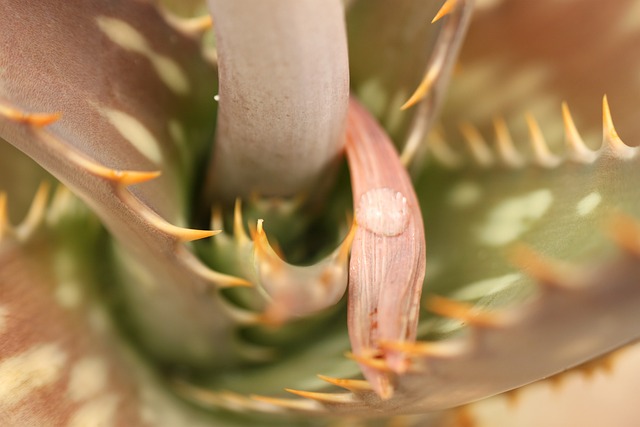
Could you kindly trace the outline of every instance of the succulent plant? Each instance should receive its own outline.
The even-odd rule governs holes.
[[[67,2],[2,0],[0,39],[0,335],[0,424],[10,426],[74,426],[398,425],[421,426],[635,425],[639,349],[631,345],[640,335],[640,229],[633,178],[638,169],[638,135],[640,18],[636,2],[488,0],[470,0],[389,0],[173,1],[130,0]],[[607,97],[597,106],[607,92],[624,142],[615,130]]]

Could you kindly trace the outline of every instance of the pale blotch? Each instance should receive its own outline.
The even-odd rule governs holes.
[[[67,357],[57,344],[42,344],[34,346],[20,354],[8,358],[0,362],[0,407],[10,407],[20,402],[35,390],[48,386],[58,381],[62,374]]]
[[[7,329],[8,318],[8,314],[9,310],[5,307],[1,305],[0,306],[0,335],[2,335]]]
[[[553,196],[550,190],[546,189],[541,189],[519,197],[515,197],[502,202],[490,212],[485,222],[476,232],[479,241],[485,245],[494,247],[504,245],[513,242],[532,227],[536,221],[542,218],[551,206],[553,201]]]
[[[189,84],[186,76],[184,72],[176,61],[168,57],[160,55],[157,55],[152,58],[149,58],[152,62],[156,71],[165,84],[170,87],[171,90],[178,94],[186,95],[189,91]]]
[[[158,141],[144,125],[132,116],[121,111],[109,109],[103,109],[104,115],[123,137],[128,141],[143,155],[155,164],[160,165],[162,162],[162,155]]]
[[[69,309],[77,308],[80,304],[82,300],[82,293],[80,285],[76,282],[71,280],[61,281],[56,288],[54,294],[56,300],[60,306],[64,308]]]
[[[376,234],[390,237],[399,235],[407,228],[409,217],[407,201],[403,194],[395,190],[387,188],[377,188],[368,191],[361,196],[356,212],[357,224]]]
[[[602,200],[602,196],[597,192],[592,192],[579,201],[576,206],[577,212],[579,216],[586,216],[590,214],[594,210],[598,207]]]
[[[85,357],[75,363],[71,371],[68,389],[68,394],[71,399],[75,401],[85,400],[93,397],[105,388],[107,381],[107,368],[103,360],[97,357]]]
[[[461,300],[473,300],[493,295],[505,290],[523,276],[519,273],[512,273],[501,276],[482,280],[472,283],[453,293],[452,297]]]
[[[103,333],[108,331],[110,325],[108,316],[106,312],[102,309],[98,307],[93,307],[89,312],[89,324],[94,331]]]
[[[486,10],[494,8],[501,5],[502,4],[504,0],[476,0],[475,6],[477,10]]]
[[[79,408],[73,415],[68,423],[68,427],[110,427],[115,425],[115,419],[118,402],[118,397],[110,394],[89,401]]]
[[[119,19],[102,16],[95,18],[101,31],[113,42],[122,48],[126,50],[132,51],[146,57],[151,63],[161,80],[174,92],[180,95],[184,95],[188,93],[190,89],[190,85],[185,73],[177,62],[166,56],[156,53],[149,44],[142,34],[129,24]]]
[[[174,142],[175,142],[182,148],[186,148],[186,134],[183,126],[179,120],[174,118],[169,120],[167,125],[169,134]]]
[[[448,202],[453,206],[459,208],[463,208],[471,206],[480,200],[482,191],[478,184],[471,182],[465,182],[467,181],[458,183],[454,186],[448,195]]]

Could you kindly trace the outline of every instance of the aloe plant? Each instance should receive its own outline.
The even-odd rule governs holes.
[[[638,348],[629,345],[638,338],[640,228],[636,203],[638,79],[640,24],[634,2],[515,1],[449,1],[320,0],[172,2],[133,1],[45,2],[2,0],[0,43],[0,365],[0,423],[11,426],[60,426],[409,425],[421,426],[634,425]],[[624,140],[614,127],[608,99]]]

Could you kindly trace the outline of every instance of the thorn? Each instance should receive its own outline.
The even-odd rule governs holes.
[[[507,404],[511,409],[516,408],[520,400],[521,393],[520,389],[515,389],[511,390],[504,393],[503,394],[507,402]]]
[[[572,117],[567,103],[563,101],[562,104],[562,112],[567,148],[569,158],[573,161],[578,163],[589,164],[594,162],[598,157],[597,153],[589,149],[586,145],[578,132]]]
[[[533,149],[534,157],[536,164],[545,168],[553,168],[557,166],[561,163],[561,160],[550,151],[547,143],[534,116],[529,111],[525,116],[525,117],[529,131],[531,143]]]
[[[403,111],[408,109],[413,106],[426,97],[440,73],[442,69],[442,64],[438,62],[429,67],[422,80],[417,88],[407,101],[400,107],[400,110]]]
[[[176,226],[167,223],[162,229],[177,238],[182,242],[188,242],[202,239],[214,236],[220,233],[222,230],[202,230],[185,228]]]
[[[143,171],[121,170],[110,168],[97,163],[81,154],[73,152],[72,157],[74,162],[91,174],[110,182],[120,187],[127,187],[132,185],[149,181],[158,177],[161,175],[161,171]]]
[[[117,184],[125,187],[153,180],[161,175],[161,171],[152,171],[148,172],[142,171],[125,171],[113,169],[109,169],[102,174],[101,176]]]
[[[467,143],[472,156],[478,165],[485,168],[493,166],[494,162],[494,158],[486,143],[475,126],[468,122],[460,122],[459,128]]]
[[[188,242],[208,238],[221,233],[221,230],[202,230],[186,228],[174,225],[168,222],[153,211],[149,209],[140,210],[140,215],[143,216],[146,222],[153,227],[169,236],[174,238],[181,242]]]
[[[213,21],[211,16],[207,14],[202,16],[192,17],[188,18],[177,15],[164,6],[159,4],[159,11],[169,25],[175,29],[189,36],[197,37],[213,27]]]
[[[358,363],[371,368],[384,372],[392,372],[387,363],[383,358],[372,356],[361,355],[357,355],[351,352],[346,352],[345,357]]]
[[[341,264],[347,262],[352,245],[358,226],[354,218],[351,226],[348,233],[345,237],[338,250],[336,257],[336,263]]]
[[[429,150],[438,163],[450,169],[454,169],[459,168],[462,164],[462,159],[453,151],[445,140],[441,132],[434,129],[430,134],[427,140],[427,145]]]
[[[207,14],[202,16],[184,19],[179,22],[180,27],[186,32],[196,34],[203,33],[209,29],[213,28],[213,21],[211,16]]]
[[[7,193],[3,191],[4,192],[0,192],[0,242],[5,235],[9,229],[9,224],[7,204]]]
[[[276,272],[282,270],[285,264],[283,260],[279,258],[279,257],[273,248],[270,244],[263,227],[264,220],[258,218],[255,229],[250,229],[252,239],[254,243],[255,258],[262,267],[262,268],[267,267],[272,271]]]
[[[439,315],[450,318],[461,320],[471,325],[482,326],[495,326],[499,317],[494,313],[489,313],[476,308],[470,304],[452,300],[442,297],[433,295],[427,301],[427,309]]]
[[[516,149],[505,121],[503,117],[494,117],[493,122],[496,138],[496,143],[499,156],[506,165],[513,168],[520,168],[524,166],[525,162],[523,158]]]
[[[472,413],[467,406],[462,406],[454,409],[455,419],[455,427],[477,427],[478,423]]]
[[[181,261],[191,270],[208,282],[213,283],[220,289],[240,287],[253,287],[252,283],[242,278],[217,272],[204,265],[198,258],[193,256],[184,246],[179,246],[176,250],[176,254],[180,257]]]
[[[457,6],[458,0],[446,0],[442,7],[439,10],[431,22],[432,24],[436,22],[445,16],[451,13],[453,9]]]
[[[354,401],[354,396],[350,393],[328,393],[314,392],[304,391],[287,388],[285,388],[285,391],[301,397],[317,401],[324,404],[341,404],[350,403]]]
[[[26,239],[35,229],[45,216],[50,186],[49,182],[43,181],[38,188],[32,201],[28,212],[25,218],[22,222],[16,229],[16,234],[22,239]]]
[[[411,357],[421,357],[444,358],[460,355],[464,350],[467,344],[465,341],[449,340],[450,341],[427,342],[423,341],[413,342],[401,341],[395,342],[387,341],[379,342],[380,349],[389,350],[400,351]]]
[[[373,391],[373,389],[368,381],[364,380],[345,379],[339,378],[335,378],[322,375],[318,374],[317,377],[324,381],[336,386],[350,391],[354,393],[363,392],[368,392]]]
[[[237,198],[235,202],[234,209],[234,220],[233,227],[234,237],[239,245],[245,245],[251,242],[245,230],[243,221],[242,212],[242,203],[240,198]]]
[[[626,251],[636,257],[640,257],[640,225],[637,220],[630,216],[623,214],[616,214],[612,220],[609,228],[611,237],[613,238],[616,243]]]
[[[636,149],[625,144],[620,138],[614,126],[607,97],[605,94],[602,101],[603,117],[603,149],[608,148],[616,157],[624,159],[632,158],[636,153]]]
[[[3,116],[10,120],[20,123],[22,123],[38,127],[43,127],[51,124],[57,121],[61,118],[61,113],[28,113],[9,107],[0,104],[0,116]]]
[[[426,132],[430,116],[425,110],[425,106],[421,106],[418,112],[416,113],[412,122],[401,153],[400,160],[404,167],[408,168],[414,160],[421,149],[424,150],[428,146],[422,143],[425,139]]]
[[[210,223],[210,229],[218,229],[222,230],[224,228],[224,224],[222,208],[219,204],[215,204],[212,208]]]
[[[224,298],[219,298],[220,307],[223,309],[230,318],[232,320],[241,325],[265,325],[262,319],[262,315],[249,310],[243,309],[235,305]]]
[[[509,255],[510,262],[524,271],[528,275],[537,280],[545,289],[556,288],[564,288],[562,278],[567,277],[566,266],[560,265],[555,261],[552,262],[536,252],[531,248],[523,244],[519,244],[514,247]]]
[[[266,403],[278,407],[287,409],[307,411],[320,411],[325,408],[318,402],[314,400],[289,399],[251,394],[249,398],[262,403]]]

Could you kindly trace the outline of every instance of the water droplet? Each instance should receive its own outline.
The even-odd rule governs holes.
[[[401,193],[395,190],[388,188],[377,188],[368,191],[361,196],[356,212],[356,219],[359,225],[377,234],[391,237],[401,234],[408,226],[409,215],[406,197]]]

